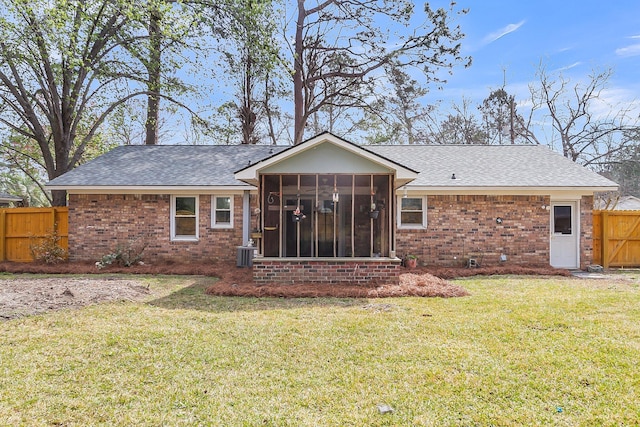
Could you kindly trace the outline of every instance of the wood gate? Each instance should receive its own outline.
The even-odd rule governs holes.
[[[60,238],[59,245],[66,250],[68,246],[68,207],[55,207],[53,208],[12,208],[0,209],[0,261],[7,261],[28,262],[33,261],[31,254],[30,246],[39,239],[50,235],[55,231]]]
[[[640,211],[594,211],[593,214],[593,258],[594,264],[599,264],[606,268],[611,267],[640,267]]]

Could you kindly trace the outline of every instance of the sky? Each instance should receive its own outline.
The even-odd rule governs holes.
[[[587,77],[592,70],[610,67],[615,71],[606,95],[611,101],[640,99],[640,0],[617,0],[605,1],[583,0],[531,0],[459,0],[457,6],[469,9],[469,13],[457,19],[466,36],[462,43],[462,54],[472,56],[473,64],[467,69],[457,67],[441,93],[432,93],[436,97],[459,102],[463,96],[480,103],[492,90],[500,87],[506,82],[507,92],[516,95],[516,99],[526,98],[528,94],[528,84],[535,80],[535,74],[541,62],[549,73],[561,71],[563,75],[576,82]]]
[[[441,91],[432,84],[428,85],[430,91],[422,101],[426,105],[438,104],[438,115],[443,118],[450,112],[452,103],[460,105],[463,97],[471,101],[474,109],[494,90],[504,86],[509,94],[515,95],[519,113],[526,117],[530,96],[529,85],[536,82],[536,73],[542,63],[551,77],[559,72],[573,84],[587,80],[591,72],[608,68],[614,71],[607,90],[603,94],[606,99],[600,106],[602,112],[608,112],[612,106],[633,102],[640,114],[640,0],[457,0],[456,9],[469,9],[469,13],[455,17],[453,23],[459,25],[465,36],[461,43],[463,56],[471,56],[472,64],[468,69],[457,65]],[[234,96],[235,88],[218,85],[210,105],[216,106]],[[548,124],[539,124],[538,136],[541,143],[557,144]],[[432,8],[448,7],[450,0],[430,1]],[[292,99],[283,100],[284,111],[291,111]],[[423,1],[416,0],[416,15],[420,14]],[[410,74],[419,81],[424,76],[415,70]],[[182,138],[181,126],[177,126],[175,137]],[[296,9],[288,9],[287,17]]]

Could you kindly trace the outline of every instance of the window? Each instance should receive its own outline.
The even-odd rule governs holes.
[[[172,196],[172,213],[171,234],[172,240],[198,240],[198,196]]]
[[[213,196],[212,201],[212,228],[233,228],[233,196]]]
[[[399,228],[426,228],[426,197],[399,197],[400,202],[399,205],[400,206],[399,215]]]
[[[554,234],[559,234],[568,235],[572,234],[572,217],[571,206],[563,206],[556,205],[554,208]]]

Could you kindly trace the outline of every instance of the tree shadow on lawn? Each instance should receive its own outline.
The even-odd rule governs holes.
[[[195,310],[207,312],[259,311],[263,310],[294,309],[304,307],[335,306],[344,307],[363,306],[367,304],[367,299],[326,297],[319,298],[303,297],[302,298],[265,296],[218,296],[207,294],[207,289],[212,286],[212,278],[201,277],[195,280],[193,284],[182,288],[163,297],[147,302],[148,305],[161,308],[175,310]]]

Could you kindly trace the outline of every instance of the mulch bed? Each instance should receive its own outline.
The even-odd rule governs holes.
[[[336,285],[304,283],[288,285],[272,285],[256,286],[253,282],[251,268],[238,268],[232,263],[164,263],[156,265],[148,264],[127,267],[115,266],[99,269],[92,263],[64,263],[52,265],[33,263],[0,262],[0,272],[43,274],[109,274],[114,273],[159,275],[201,275],[221,278],[216,283],[207,289],[207,294],[227,296],[278,297],[337,297],[341,298],[358,297],[372,298],[410,296],[431,297],[457,297],[470,295],[465,289],[447,281],[454,278],[482,275],[540,275],[571,276],[569,271],[547,267],[528,267],[508,266],[473,268],[420,267],[416,269],[406,270],[400,276],[400,282],[397,286],[372,282],[366,285]]]

